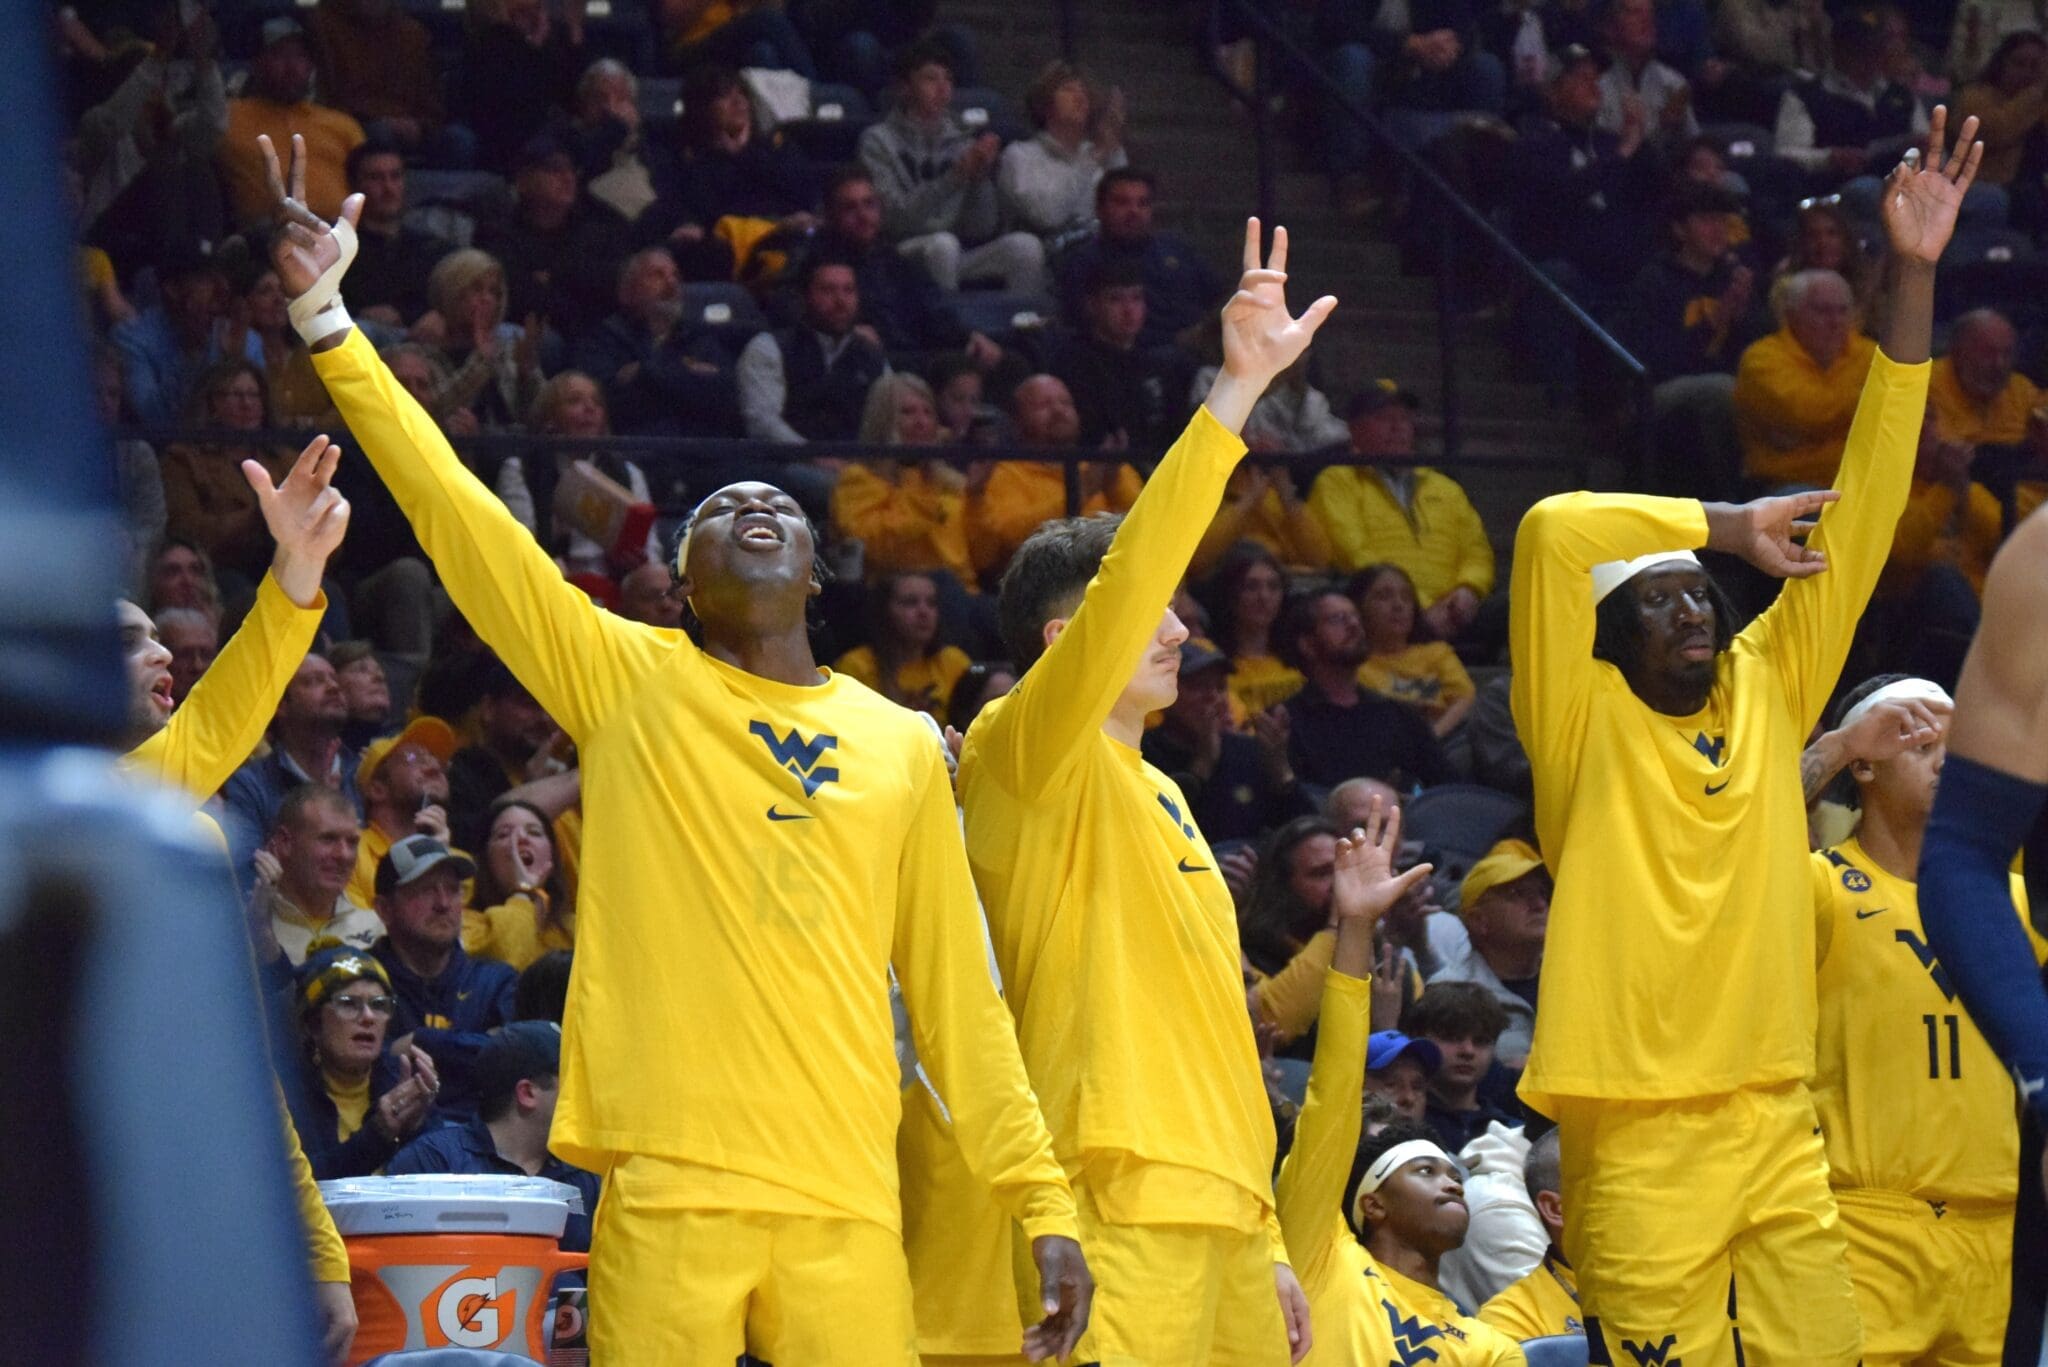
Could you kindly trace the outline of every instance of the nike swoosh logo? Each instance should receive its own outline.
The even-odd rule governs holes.
[[[1718,785],[1707,785],[1705,788],[1705,795],[1710,796],[1717,795],[1728,787],[1731,781],[1725,781]]]
[[[1859,909],[1855,912],[1856,919],[1866,919],[1887,912],[1889,908],[1885,907],[1867,911]]]
[[[1183,856],[1178,863],[1178,871],[1185,873],[1195,873],[1210,871],[1210,866],[1192,865]]]
[[[470,997],[471,993],[469,992],[457,992],[457,1001],[465,1001]]]
[[[778,822],[811,819],[811,814],[805,813],[782,813],[772,803],[766,814],[769,820]]]

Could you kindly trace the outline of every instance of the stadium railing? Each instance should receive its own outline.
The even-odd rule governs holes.
[[[1630,487],[1642,487],[1650,465],[1651,380],[1645,364],[1540,269],[1484,213],[1463,196],[1425,158],[1393,137],[1382,119],[1333,78],[1316,55],[1303,49],[1258,0],[1211,0],[1204,52],[1208,71],[1252,117],[1256,142],[1257,197],[1261,222],[1274,223],[1279,139],[1272,120],[1279,71],[1283,66],[1298,87],[1305,83],[1325,106],[1366,130],[1416,194],[1429,197],[1447,229],[1432,238],[1435,260],[1443,461],[1476,464],[1460,450],[1464,411],[1459,388],[1458,340],[1461,297],[1457,273],[1468,265],[1461,253],[1460,226],[1504,268],[1514,287],[1541,297],[1571,320],[1577,335],[1590,339],[1619,369],[1637,409],[1630,429],[1636,436],[1626,457]],[[1253,38],[1256,54],[1254,89],[1247,91],[1214,59],[1226,25]]]

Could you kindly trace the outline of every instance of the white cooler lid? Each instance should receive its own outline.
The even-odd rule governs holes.
[[[571,1210],[583,1214],[580,1190],[549,1179],[517,1175],[412,1174],[324,1181],[318,1185],[341,1235],[484,1233],[561,1237]]]

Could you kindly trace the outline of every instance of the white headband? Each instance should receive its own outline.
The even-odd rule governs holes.
[[[1924,678],[1911,677],[1896,680],[1877,689],[1861,700],[1844,715],[1836,729],[1845,731],[1866,715],[1875,707],[1884,702],[1921,700],[1954,706],[1950,695],[1938,685]]]
[[[1353,1222],[1362,1227],[1365,1223],[1361,1212],[1364,1198],[1377,1190],[1400,1168],[1407,1163],[1422,1158],[1431,1158],[1446,1162],[1463,1180],[1464,1172],[1463,1166],[1435,1141],[1426,1139],[1413,1139],[1392,1146],[1370,1165],[1360,1180],[1353,1196]]]
[[[1593,602],[1597,605],[1616,589],[1640,573],[1665,565],[1699,567],[1699,562],[1695,554],[1688,550],[1672,550],[1651,553],[1628,560],[1603,562],[1595,565],[1591,570]]]

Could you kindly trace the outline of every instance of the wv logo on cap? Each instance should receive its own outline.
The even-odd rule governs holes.
[[[813,796],[821,785],[839,780],[838,767],[821,763],[826,753],[837,748],[836,736],[820,733],[807,742],[794,727],[786,737],[779,736],[768,723],[752,720],[748,730],[764,743],[778,766],[788,771],[798,779],[806,797]]]

